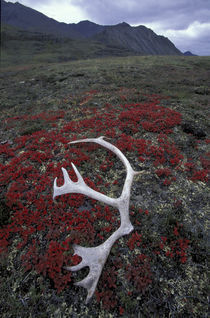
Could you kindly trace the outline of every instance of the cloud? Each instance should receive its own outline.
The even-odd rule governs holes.
[[[24,1],[19,0],[18,2],[25,5],[30,7],[31,6],[35,5],[35,4],[37,5],[42,4],[46,5],[52,3],[52,0],[22,0]],[[12,1],[15,2],[17,1]]]
[[[77,23],[83,20],[87,20],[87,16],[83,9],[77,6],[71,5],[71,0],[58,0],[60,1],[54,0],[18,0],[18,2],[24,5],[32,8],[40,12],[41,12],[47,16],[56,20],[60,22],[71,23]],[[13,3],[17,2],[16,0],[7,0],[7,2],[13,2]]]
[[[171,36],[175,36],[180,37],[187,36],[190,38],[196,38],[204,36],[204,37],[209,35],[210,33],[210,23],[201,23],[197,21],[196,21],[189,25],[187,29],[179,30],[174,31],[174,30],[169,29],[168,28],[167,33],[173,35]]]
[[[60,22],[71,23],[77,23],[83,20],[87,19],[86,13],[79,7],[71,5],[71,1],[69,0],[59,0],[61,1],[54,0],[48,1],[50,0],[47,0],[43,1],[39,1],[39,4],[36,3],[36,10],[37,10],[54,19]],[[32,0],[27,0],[30,1],[34,1]]]
[[[210,29],[210,22],[208,23],[201,23],[197,21],[195,21],[189,25],[186,29],[179,30],[175,30],[169,29],[165,31],[165,35],[169,37],[182,51],[186,50],[186,48],[194,53],[202,55],[210,55],[209,39]],[[195,45],[196,42],[196,47]]]
[[[120,0],[116,1],[110,0],[93,0],[89,1],[85,0],[72,0],[71,3],[75,6],[82,7],[91,18],[95,22],[107,24],[116,24],[123,19],[130,24],[140,24],[156,22],[164,24],[166,28],[171,27],[174,29],[181,29],[186,27],[193,21],[202,19],[201,22],[208,22],[210,14],[210,4],[209,0],[178,0],[174,1],[170,0],[148,0],[144,1],[134,0]]]

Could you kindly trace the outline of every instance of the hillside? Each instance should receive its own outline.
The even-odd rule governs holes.
[[[61,62],[75,60],[108,56],[119,56],[136,55],[132,51],[117,45],[107,45],[98,41],[94,40],[91,41],[87,39],[70,39],[36,31],[30,31],[24,30],[8,25],[2,25],[1,32],[1,65],[5,66],[21,64],[40,63],[48,63]]]
[[[104,30],[93,37],[96,40],[101,42],[110,44],[114,43],[124,48],[128,48],[133,51],[142,55],[148,54],[151,55],[183,55],[173,44],[173,43],[163,36],[159,36],[149,29],[144,26],[132,27],[128,23],[123,22],[115,26],[106,26]]]
[[[1,69],[0,89],[0,230],[0,318],[17,318],[80,317],[84,318],[155,317],[208,317],[208,216],[209,194],[208,175],[210,164],[209,151],[210,57],[163,56],[136,56],[73,61],[63,63],[16,65]],[[108,150],[92,143],[69,144],[69,142],[83,138],[95,138],[102,136],[122,151],[134,169],[144,174],[135,176],[132,186],[129,215],[134,231],[118,240],[112,249],[98,283],[97,290],[89,304],[85,306],[86,290],[73,284],[82,280],[89,273],[87,268],[74,272],[66,271],[65,266],[74,266],[82,260],[72,252],[75,243],[85,247],[94,247],[105,242],[120,226],[119,210],[83,195],[67,194],[52,200],[53,182],[57,176],[58,186],[64,184],[61,167],[66,169],[73,181],[77,181],[70,162],[75,164],[85,181],[91,188],[112,198],[119,198],[123,187],[126,172],[122,162]]]
[[[79,35],[89,38],[93,36],[98,33],[102,32],[105,28],[105,26],[99,25],[90,21],[86,20],[77,23],[70,24],[70,27],[77,32],[81,34]]]

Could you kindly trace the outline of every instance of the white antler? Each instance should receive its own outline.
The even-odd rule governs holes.
[[[126,169],[127,173],[122,192],[119,198],[111,198],[90,188],[84,181],[78,170],[72,162],[72,166],[77,176],[78,180],[74,182],[70,179],[66,169],[62,168],[64,179],[64,185],[59,187],[57,185],[56,178],[54,182],[54,188],[53,199],[60,195],[68,193],[80,193],[114,207],[118,208],[120,213],[121,223],[120,227],[102,244],[96,247],[87,248],[78,245],[74,245],[74,255],[77,254],[83,259],[78,265],[64,268],[70,271],[77,271],[87,266],[90,268],[89,275],[84,279],[74,285],[85,287],[88,293],[86,300],[87,304],[94,293],[100,276],[104,265],[110,252],[112,246],[117,239],[124,235],[128,234],[133,230],[133,226],[130,221],[129,216],[129,204],[131,187],[134,176],[145,172],[144,171],[138,172],[133,170],[128,160],[118,148],[106,141],[105,141],[103,135],[102,137],[85,139],[70,142],[70,144],[85,142],[93,142],[99,144],[115,153],[123,163]]]

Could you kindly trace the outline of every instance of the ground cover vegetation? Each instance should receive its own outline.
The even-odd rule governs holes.
[[[208,307],[207,272],[207,227],[209,155],[208,114],[210,95],[208,80],[210,76],[210,59],[206,57],[147,57],[101,58],[100,59],[54,64],[25,64],[2,68],[1,76],[0,185],[0,311],[1,317],[195,317],[207,317]],[[130,211],[131,221],[135,228],[133,232],[115,243],[100,278],[95,296],[89,305],[85,305],[86,291],[72,284],[87,276],[88,268],[76,273],[66,272],[63,267],[77,264],[81,259],[73,254],[72,243],[84,246],[95,246],[103,242],[118,228],[120,219],[118,211],[82,195],[74,194],[61,196],[54,202],[52,198],[53,180],[58,176],[58,186],[63,184],[61,167],[66,168],[72,180],[77,181],[70,163],[75,164],[89,186],[112,197],[117,197],[121,192],[125,176],[124,166],[112,153],[94,144],[67,144],[76,139],[98,137],[103,135],[125,154],[134,169],[147,171],[143,177],[137,176],[132,187]]]

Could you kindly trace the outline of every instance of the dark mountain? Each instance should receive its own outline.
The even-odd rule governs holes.
[[[77,32],[79,32],[82,36],[89,37],[90,37],[104,30],[105,27],[92,22],[87,20],[83,21],[82,21],[77,24],[70,24],[71,28]]]
[[[153,31],[149,29],[144,26],[132,27],[124,22],[114,26],[106,26],[104,30],[93,37],[94,39],[103,43],[113,44],[120,46],[124,48],[128,48],[133,51],[140,54],[161,55],[181,55],[182,53],[175,47],[173,43],[166,38],[162,36],[156,35]]]
[[[189,51],[187,51],[183,53],[185,56],[198,56],[194,54]]]
[[[151,30],[144,26],[132,27],[128,24],[124,22],[113,26],[102,26],[87,20],[72,24],[61,23],[54,20],[35,10],[20,4],[19,2],[12,3],[1,0],[2,12],[2,23],[9,25],[28,31],[49,34],[59,37],[74,39],[88,39],[94,42],[102,43],[103,45],[102,55],[109,55],[113,48],[117,48],[118,54],[119,55],[121,49],[123,54],[128,53],[147,55],[183,55],[173,44],[170,40],[162,36],[157,35]]]

